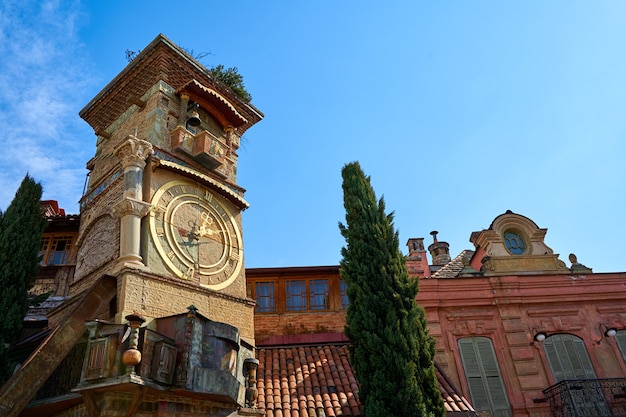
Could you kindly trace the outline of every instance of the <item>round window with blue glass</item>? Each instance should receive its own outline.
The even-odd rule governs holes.
[[[523,254],[526,250],[526,244],[524,240],[520,234],[514,231],[505,231],[504,236],[505,244],[507,249],[510,253],[515,255],[519,255]]]

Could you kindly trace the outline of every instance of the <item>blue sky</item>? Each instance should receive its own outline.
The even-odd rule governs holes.
[[[336,224],[344,218],[340,170],[345,163],[358,160],[390,211],[394,211],[402,252],[407,238],[422,237],[431,244],[430,230],[439,230],[439,239],[449,242],[453,256],[471,247],[470,234],[488,227],[493,219],[509,209],[528,217],[549,230],[545,241],[566,263],[569,252],[597,272],[625,271],[626,261],[623,250],[626,165],[624,161],[626,129],[626,3],[622,1],[470,1],[318,2],[58,1],[4,0],[0,6],[0,119],[0,208],[6,209],[26,171],[44,185],[44,199],[57,199],[67,212],[76,214],[86,175],[85,163],[95,153],[95,135],[77,113],[126,65],[125,49],[140,50],[161,33],[188,50],[211,53],[201,61],[206,65],[236,66],[265,119],[246,133],[240,150],[239,180],[252,207],[243,213],[246,267],[260,267],[338,264],[343,241]]]

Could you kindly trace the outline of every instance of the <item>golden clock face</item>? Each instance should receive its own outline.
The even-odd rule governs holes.
[[[220,290],[231,284],[239,274],[243,263],[241,234],[232,214],[219,196],[191,182],[180,180],[176,180],[167,183],[156,192],[151,202],[153,207],[150,216],[150,231],[157,250],[168,268],[180,278],[188,279],[198,277],[202,285],[214,290]]]

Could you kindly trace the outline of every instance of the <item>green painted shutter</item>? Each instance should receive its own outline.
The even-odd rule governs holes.
[[[492,416],[497,417],[512,417],[510,407],[491,340],[485,337],[471,337],[469,338],[463,338],[458,340],[459,349],[472,401],[472,404],[477,411],[485,410],[489,410]]]
[[[555,345],[554,336],[550,336],[543,341],[543,345],[551,368],[556,382],[566,379],[564,376],[563,366],[561,362],[560,356]]]
[[[542,342],[556,381],[586,379],[595,379],[595,373],[582,339],[572,334],[557,334],[548,337]],[[575,389],[573,385],[566,385],[570,391],[577,393],[566,398],[575,411],[576,415],[591,416],[612,416],[611,410],[605,401],[604,395],[599,385],[587,384],[583,390]]]
[[[570,379],[579,379],[596,378],[592,365],[582,339],[574,335],[568,334],[556,334],[548,337],[544,340],[543,345],[554,376],[557,382]]]
[[[617,331],[615,338],[621,353],[624,361],[626,362],[626,330],[619,330],[621,331]]]

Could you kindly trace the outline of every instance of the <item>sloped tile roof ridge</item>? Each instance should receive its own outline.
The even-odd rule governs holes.
[[[358,398],[359,386],[349,361],[348,344],[325,344],[316,346],[310,345],[264,347],[256,349],[256,354],[259,364],[257,376],[258,400],[258,408],[266,411],[266,417],[325,417],[362,416],[362,406]],[[460,415],[475,416],[475,412],[469,401],[463,397],[439,366],[435,364],[436,375],[446,411],[451,415]]]
[[[257,346],[257,350],[264,349],[288,349],[304,347],[314,347],[335,346],[339,347],[344,346],[348,346],[349,342],[334,341],[329,343],[311,342],[296,343],[280,344],[278,343],[274,344],[270,344]]]
[[[440,390],[444,401],[444,405],[447,412],[460,413],[464,413],[468,416],[475,416],[475,411],[470,402],[459,392],[439,365],[435,362],[434,364],[436,371],[437,378]]]
[[[312,417],[362,416],[362,408],[358,398],[358,384],[349,362],[349,354],[347,345],[334,345],[302,346],[263,348],[257,350],[259,365],[257,376],[258,400],[258,408],[266,410],[266,417],[285,417],[289,416]]]
[[[468,259],[472,257],[475,251],[469,250],[463,250],[462,252],[449,262],[440,269],[430,276],[433,278],[453,278],[457,277],[464,267],[463,259],[467,257]]]
[[[231,188],[208,176],[188,167],[182,165],[176,162],[169,161],[164,159],[159,160],[159,165],[177,171],[192,175],[224,193],[227,197],[241,209],[245,209],[249,208],[249,203],[240,195]]]

